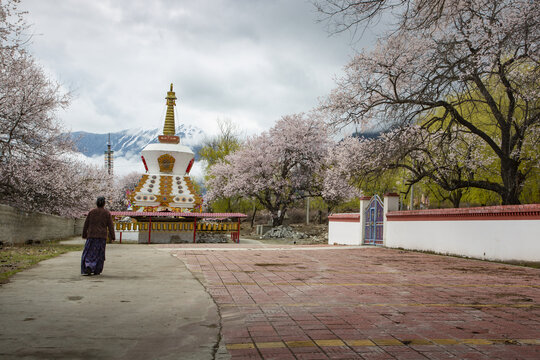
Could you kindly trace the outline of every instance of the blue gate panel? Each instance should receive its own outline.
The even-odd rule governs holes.
[[[375,194],[372,198],[365,212],[365,223],[364,227],[365,231],[364,244],[371,245],[383,245],[383,227],[384,217],[383,204],[379,196]]]

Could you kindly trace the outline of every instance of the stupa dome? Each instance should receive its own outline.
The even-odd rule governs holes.
[[[194,154],[189,147],[179,144],[155,143],[147,145],[142,151],[141,154],[145,160],[149,173],[161,173],[175,175],[186,175],[188,172],[188,168],[194,158]],[[171,166],[172,164],[172,168],[167,161],[171,162],[166,155],[170,155],[173,160]]]

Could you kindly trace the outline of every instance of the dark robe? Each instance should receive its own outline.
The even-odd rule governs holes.
[[[81,274],[87,274],[92,273],[95,275],[99,275],[103,270],[105,258],[106,239],[100,238],[88,238],[86,241],[85,247],[83,251],[81,262]]]
[[[92,273],[95,275],[99,275],[103,270],[105,255],[106,240],[107,236],[112,240],[115,240],[115,235],[112,218],[110,212],[103,208],[98,207],[90,211],[84,224],[82,237],[87,239],[81,260],[81,273],[88,275]]]

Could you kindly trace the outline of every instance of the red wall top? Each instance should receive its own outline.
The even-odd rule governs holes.
[[[433,221],[456,220],[517,220],[540,219],[540,204],[527,204],[525,205],[505,205],[484,207],[462,208],[440,209],[415,210],[409,211],[394,211],[387,214],[387,221],[424,221],[429,220]]]
[[[358,213],[336,213],[338,214],[333,214],[328,216],[329,221],[338,222],[359,222],[360,220],[360,214]]]

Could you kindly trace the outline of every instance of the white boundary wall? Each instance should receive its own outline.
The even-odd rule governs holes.
[[[445,209],[406,211],[391,211],[396,208],[397,200],[392,198],[388,202],[385,196],[385,203],[390,209],[389,213],[385,208],[384,246],[389,247],[433,252],[443,254],[463,256],[487,260],[508,261],[523,261],[540,262],[540,204],[500,206],[473,208]],[[354,245],[361,245],[363,241],[363,211],[362,213],[334,214],[329,216],[329,244]],[[361,199],[361,209],[365,208],[368,199]]]
[[[386,240],[385,246],[389,247],[415,250],[430,251],[438,253],[464,256],[488,260],[509,261],[529,261],[536,262],[540,261],[540,203],[529,205],[484,207],[480,208],[427,210],[392,212],[387,215]]]
[[[478,221],[389,221],[387,231],[387,242],[386,246],[414,250],[432,251],[437,253],[458,255],[491,260],[503,260],[540,261],[540,220],[480,220]]]
[[[362,228],[360,220],[360,214],[350,213],[348,214],[334,214],[329,216],[329,233],[328,240],[329,244],[352,245],[362,245]]]

